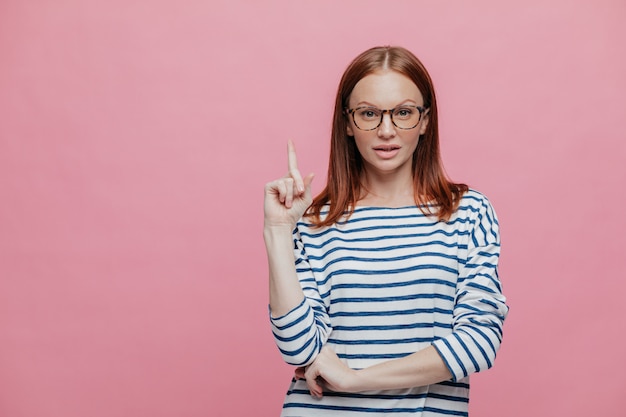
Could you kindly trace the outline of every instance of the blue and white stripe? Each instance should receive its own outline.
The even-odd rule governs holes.
[[[270,319],[278,348],[287,363],[299,366],[311,363],[324,344],[330,345],[351,368],[363,368],[386,360],[403,357],[431,345],[437,349],[453,375],[453,380],[427,387],[356,394],[325,393],[323,400],[311,398],[304,381],[293,381],[285,401],[283,416],[323,416],[338,415],[361,416],[379,414],[435,416],[467,415],[469,374],[491,367],[502,339],[502,325],[508,311],[497,274],[497,267],[500,250],[499,224],[492,206],[482,194],[471,189],[463,198],[458,209],[447,222],[440,222],[413,206],[397,208],[358,207],[349,219],[327,228],[316,228],[304,219],[298,223],[294,236],[297,274],[306,297],[303,303],[284,316]]]

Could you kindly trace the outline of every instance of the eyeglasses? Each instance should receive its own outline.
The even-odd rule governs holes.
[[[429,109],[423,107],[407,105],[403,105],[392,109],[382,110],[375,107],[365,106],[352,109],[346,109],[347,113],[352,115],[352,118],[357,128],[364,131],[369,131],[377,129],[381,124],[385,113],[389,113],[393,125],[400,129],[407,130],[415,128],[418,124],[423,114],[427,113]]]

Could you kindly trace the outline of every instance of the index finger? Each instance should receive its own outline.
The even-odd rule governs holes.
[[[288,168],[290,172],[294,170],[298,171],[296,153],[294,144],[293,144],[292,140],[288,140]]]
[[[292,141],[290,139],[288,142],[288,165],[289,175],[295,180],[296,187],[299,192],[304,192],[304,183],[300,173],[298,169],[297,162],[295,147]]]

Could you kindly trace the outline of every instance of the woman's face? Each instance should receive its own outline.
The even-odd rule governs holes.
[[[353,136],[358,150],[363,160],[365,169],[368,174],[387,175],[393,174],[412,175],[411,167],[413,154],[417,146],[420,135],[424,134],[428,121],[427,115],[423,115],[415,128],[407,130],[400,129],[393,124],[389,113],[384,113],[382,122],[376,129],[367,131],[359,129],[350,114],[347,129],[348,136]],[[349,109],[355,109],[361,107],[372,107],[382,110],[393,109],[403,105],[424,107],[422,94],[410,78],[397,72],[389,70],[382,70],[363,77],[355,86],[349,98]]]

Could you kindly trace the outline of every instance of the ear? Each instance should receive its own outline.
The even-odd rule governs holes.
[[[425,113],[420,122],[420,135],[422,135],[426,132],[429,121],[429,114],[427,113]]]
[[[350,120],[349,118],[348,118],[346,126],[346,131],[348,136],[352,137],[354,136],[354,132],[351,125]]]

